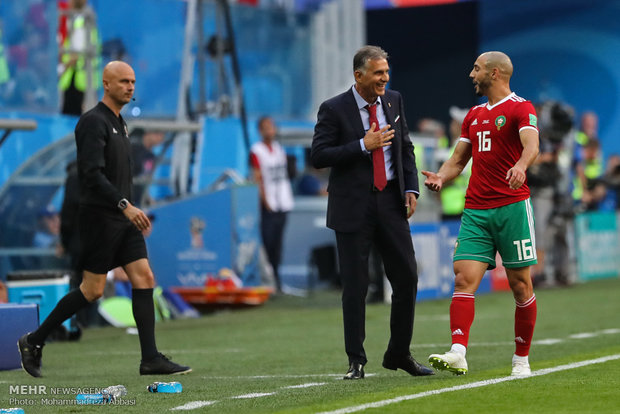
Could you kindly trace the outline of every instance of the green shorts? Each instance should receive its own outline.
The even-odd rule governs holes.
[[[503,266],[507,268],[517,268],[532,265],[537,263],[534,223],[534,217],[530,198],[522,201],[497,208],[489,209],[465,209],[462,216],[461,225],[454,252],[453,261],[464,260],[473,260],[489,264],[489,270],[496,267],[495,256],[498,251],[502,259]]]

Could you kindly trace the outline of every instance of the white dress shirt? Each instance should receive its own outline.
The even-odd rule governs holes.
[[[360,115],[363,125],[365,131],[368,131],[370,127],[370,122],[369,120],[370,116],[367,108],[365,107],[370,104],[365,101],[357,91],[354,85],[352,89],[355,99],[359,109]],[[395,178],[395,174],[392,161],[392,155],[391,146],[383,146],[387,182]],[[379,124],[379,129],[387,125],[387,121],[381,103],[381,99],[379,96],[376,101],[377,107],[376,113]],[[365,153],[370,154],[371,152],[366,150],[362,137],[360,140],[360,144],[361,148]]]

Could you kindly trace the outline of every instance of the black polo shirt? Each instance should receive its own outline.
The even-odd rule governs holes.
[[[78,173],[80,185],[80,205],[101,208],[118,213],[117,203],[124,198],[132,201],[132,172],[131,147],[126,124],[121,116],[116,116],[114,112],[100,101],[95,107],[82,115],[75,128],[75,136],[77,148]]]

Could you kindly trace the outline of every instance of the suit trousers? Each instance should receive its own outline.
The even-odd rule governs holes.
[[[365,337],[365,310],[369,281],[368,261],[371,245],[375,245],[383,260],[385,273],[393,289],[390,322],[390,338],[386,353],[396,358],[410,354],[410,345],[412,337],[418,276],[417,267],[409,226],[405,213],[404,203],[398,190],[398,186],[391,182],[382,192],[372,192],[361,227],[355,232],[336,232],[337,244],[343,290],[342,299],[345,345],[345,349],[350,362],[366,364],[367,360],[363,344]]]

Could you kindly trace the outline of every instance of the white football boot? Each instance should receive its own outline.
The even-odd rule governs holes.
[[[528,357],[520,357],[516,355],[513,355],[512,362],[512,369],[511,376],[526,377],[531,375],[531,371],[528,359]]]
[[[446,370],[451,372],[455,375],[462,375],[467,373],[468,369],[467,360],[466,362],[465,356],[460,353],[453,351],[449,351],[443,354],[431,354],[428,359],[431,366],[437,370]]]

